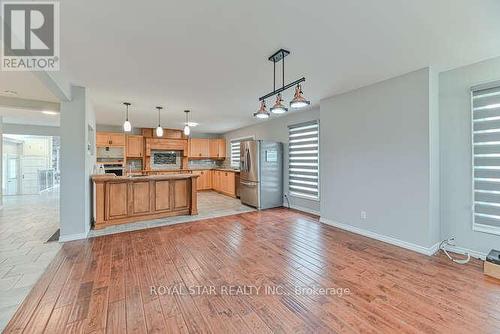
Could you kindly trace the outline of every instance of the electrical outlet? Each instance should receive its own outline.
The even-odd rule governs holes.
[[[366,220],[367,219],[367,215],[366,211],[361,211],[360,213],[360,217],[362,220]]]

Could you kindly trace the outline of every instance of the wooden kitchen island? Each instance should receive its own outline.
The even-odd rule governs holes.
[[[197,181],[198,175],[192,174],[179,174],[129,177],[110,175],[92,175],[93,187],[93,208],[94,228],[99,229],[114,225],[168,217],[182,215],[197,215]]]

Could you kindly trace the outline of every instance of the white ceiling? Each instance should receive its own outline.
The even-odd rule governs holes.
[[[286,59],[286,81],[292,81],[305,75],[304,94],[316,105],[323,98],[414,70],[431,65],[441,71],[500,55],[500,0],[359,0],[355,1],[333,0],[299,1],[295,0],[209,1],[61,0],[61,58],[63,74],[74,83],[88,87],[94,100],[98,123],[119,125],[123,122],[124,110],[121,104],[125,100],[133,103],[130,117],[134,126],[154,127],[156,123],[155,105],[162,105],[168,108],[163,117],[165,127],[181,127],[184,115],[182,111],[187,108],[192,110],[192,120],[201,123],[196,130],[202,132],[222,132],[258,122],[250,116],[258,107],[258,97],[272,90],[272,64],[266,58],[282,46],[292,52]],[[288,102],[293,92],[289,90],[284,97]]]
[[[28,72],[12,72],[0,71],[0,97],[15,98],[53,102],[59,102],[58,100],[44,84],[39,79],[34,73]]]

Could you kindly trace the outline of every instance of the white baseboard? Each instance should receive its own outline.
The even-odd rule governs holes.
[[[318,212],[318,211],[303,207],[302,206],[290,205],[290,208],[293,209],[300,211],[301,211],[312,214],[319,216],[320,216],[320,212]],[[287,203],[283,203],[283,207],[288,207],[288,205]]]
[[[470,254],[471,257],[477,258],[483,260],[485,260],[487,255],[488,254],[484,253],[468,249],[463,247],[447,245],[446,248],[448,251],[460,254],[466,255],[467,253]]]
[[[426,255],[430,256],[434,254],[438,251],[439,246],[439,242],[434,245],[430,247],[426,247],[415,244],[391,237],[383,235],[370,231],[358,228],[350,225],[344,224],[331,220],[321,217],[320,222],[325,224],[339,228],[347,231],[365,236],[371,238],[394,245],[417,252]]]
[[[59,242],[65,242],[77,240],[86,239],[88,234],[89,233],[85,232],[83,233],[74,234],[66,235],[61,235],[59,238]]]

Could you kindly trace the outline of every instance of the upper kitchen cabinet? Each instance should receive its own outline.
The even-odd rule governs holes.
[[[126,138],[126,156],[132,158],[141,158],[143,157],[144,141],[143,136],[133,135],[127,135]]]
[[[210,156],[210,144],[209,139],[199,138],[193,138],[189,140],[190,149],[189,152],[189,157],[192,158],[209,158]]]
[[[99,147],[124,147],[126,142],[124,134],[120,133],[96,132],[96,146]]]
[[[226,155],[226,144],[225,139],[210,139],[209,142],[209,150],[210,158],[217,159],[225,159]]]
[[[190,141],[190,149],[189,158],[200,158],[221,159],[225,159],[226,155],[226,147],[224,139],[215,139],[195,138],[191,138]]]

